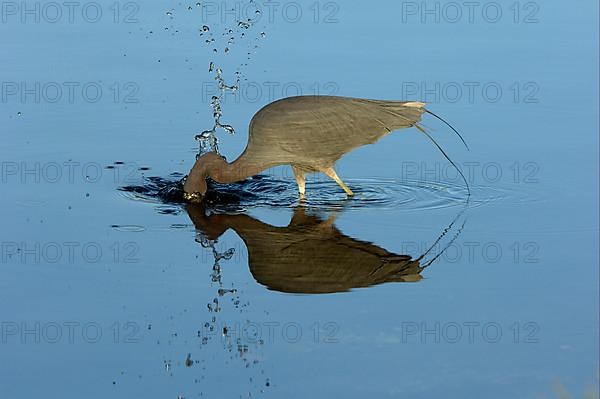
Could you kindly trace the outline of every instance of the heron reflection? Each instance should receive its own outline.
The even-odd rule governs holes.
[[[414,282],[421,279],[421,272],[440,256],[459,235],[464,225],[458,223],[463,213],[459,213],[434,241],[431,247],[415,259],[408,255],[393,253],[372,243],[353,238],[340,231],[335,225],[336,212],[325,219],[308,213],[303,206],[296,207],[288,227],[279,227],[271,225],[245,214],[215,214],[207,216],[202,204],[187,204],[186,209],[196,229],[210,240],[217,240],[227,229],[233,229],[243,241],[247,248],[249,269],[256,281],[272,290],[289,293],[321,294],[347,291],[351,289],[371,286],[389,282]],[[454,234],[444,248],[439,249],[438,245],[452,230]],[[437,247],[439,252],[433,254]]]

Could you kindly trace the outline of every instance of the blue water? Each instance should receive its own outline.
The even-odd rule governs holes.
[[[248,30],[235,28],[246,3],[178,2],[102,4],[100,17],[88,3],[77,3],[72,16],[63,4],[60,19],[50,3],[3,3],[0,27],[1,122],[1,177],[0,354],[0,396],[13,398],[238,397],[448,397],[525,398],[556,397],[556,385],[578,397],[598,389],[598,2],[551,2],[498,3],[501,15],[488,2],[478,3],[471,17],[465,5],[455,14],[456,3],[364,2],[283,3],[269,15],[268,6]],[[465,205],[465,187],[445,159],[417,130],[402,130],[344,156],[338,164],[338,173],[358,195],[350,200],[325,176],[315,176],[307,185],[307,204],[298,203],[290,168],[277,168],[252,181],[221,189],[207,209],[189,208],[175,198],[161,195],[189,170],[198,148],[193,136],[214,125],[210,102],[216,86],[208,65],[213,60],[229,83],[240,70],[240,91],[222,98],[222,122],[235,126],[235,136],[218,130],[220,152],[232,161],[246,146],[248,121],[261,106],[287,95],[318,93],[381,99],[423,100],[460,130],[472,149],[468,152],[445,125],[430,117],[424,123],[468,176],[473,195]],[[435,261],[419,273],[401,262],[420,258]],[[378,264],[406,267],[380,279]],[[226,54],[222,33],[231,27],[236,39]],[[197,31],[207,24],[216,43],[204,43],[209,34]],[[321,288],[329,293],[310,293],[307,288]],[[223,13],[238,6],[241,14]]]

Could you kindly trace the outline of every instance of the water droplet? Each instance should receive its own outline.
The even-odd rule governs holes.
[[[235,129],[230,125],[221,125],[221,129],[222,127],[226,132],[230,134],[234,134],[235,133]]]
[[[145,231],[145,228],[141,226],[135,225],[113,225],[110,227],[118,231],[125,232],[141,232]]]
[[[187,367],[191,367],[194,363],[192,359],[191,360],[191,355],[189,352],[185,361],[186,368]]]
[[[208,26],[206,25],[205,24],[202,28],[202,29],[204,32],[208,32],[210,30]]]

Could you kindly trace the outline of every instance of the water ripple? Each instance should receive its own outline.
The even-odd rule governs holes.
[[[303,202],[306,206],[328,209],[341,209],[378,208],[402,210],[420,210],[437,209],[464,205],[467,199],[467,192],[464,186],[447,182],[411,181],[403,181],[395,179],[376,179],[348,179],[347,184],[354,190],[355,196],[347,199],[345,194],[334,182],[324,181],[308,182],[306,198]],[[209,181],[209,189],[204,200],[205,205],[212,210],[227,212],[241,212],[254,207],[292,207],[298,205],[299,201],[296,183],[292,180],[282,180],[266,175],[259,175],[240,182],[229,184],[221,184]],[[158,204],[158,212],[167,214],[180,213],[183,200],[182,174],[172,174],[166,178],[158,177],[148,177],[143,185],[123,187],[119,189],[130,199]],[[519,198],[519,193],[498,187],[480,186],[471,186],[470,208],[506,199],[521,202],[532,200],[524,197]]]

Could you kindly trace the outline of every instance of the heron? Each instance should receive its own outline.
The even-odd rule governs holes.
[[[384,136],[396,130],[415,127],[434,143],[444,156],[459,172],[469,190],[467,181],[462,172],[433,138],[419,123],[424,113],[429,113],[447,125],[466,143],[458,131],[443,119],[425,108],[426,103],[417,101],[392,101],[333,96],[308,95],[284,98],[270,103],[259,110],[252,118],[249,125],[247,146],[241,155],[230,164],[217,152],[208,152],[198,157],[184,182],[184,198],[193,202],[201,201],[207,190],[207,177],[219,183],[231,183],[242,180],[275,166],[290,165],[297,183],[300,198],[304,198],[306,177],[308,173],[322,172],[337,183],[348,196],[353,196],[353,191],[343,182],[334,169],[336,162],[345,154],[358,147],[374,143]]]

